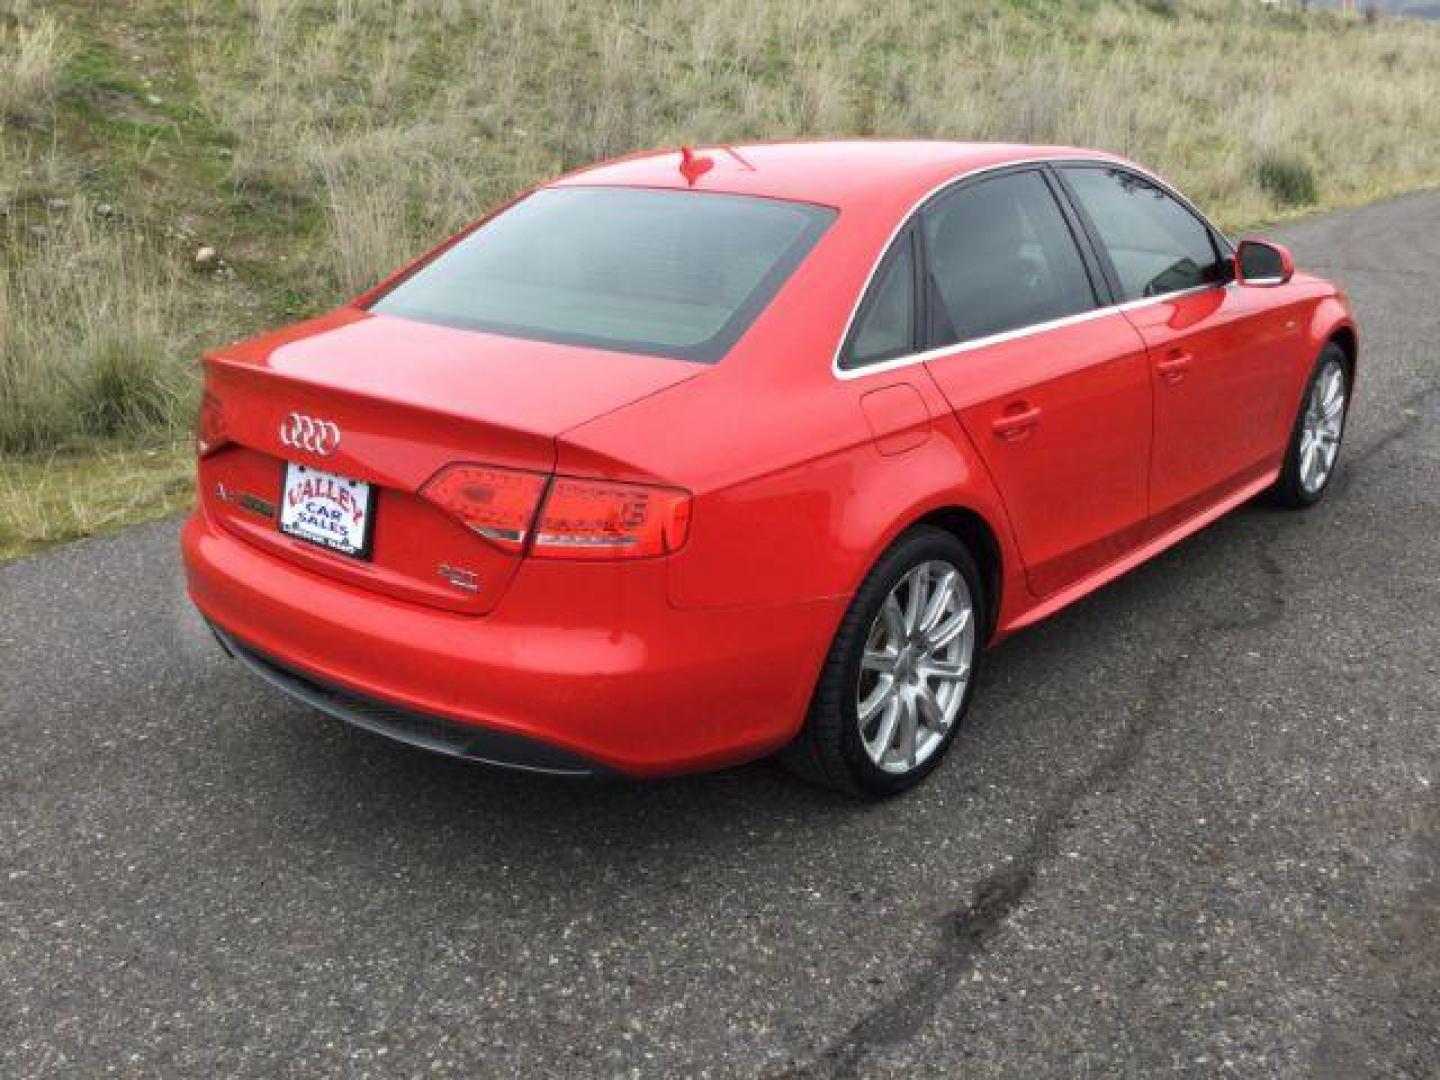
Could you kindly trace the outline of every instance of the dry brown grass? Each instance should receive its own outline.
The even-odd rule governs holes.
[[[354,293],[516,190],[571,167],[638,148],[795,137],[913,137],[1072,143],[1120,151],[1162,170],[1232,229],[1440,182],[1440,25],[1276,12],[1248,0],[980,0],[968,4],[906,0],[322,0],[0,0],[0,455],[26,453],[0,490],[0,515],[24,512],[25,494],[51,469],[68,484],[84,470],[35,465],[57,449],[87,453],[104,469],[93,448],[170,437],[188,422],[200,347],[318,311]],[[46,498],[51,511],[23,530],[68,535],[64,498]],[[197,270],[193,253],[213,240],[227,266]],[[124,484],[152,485],[160,506],[164,484],[119,467]]]
[[[727,0],[600,4],[553,0],[400,0],[252,0],[246,24],[227,37],[202,26],[193,44],[195,69],[218,118],[239,134],[234,181],[270,185],[326,204],[331,228],[326,280],[347,290],[392,268],[397,254],[432,239],[519,186],[559,170],[639,147],[799,136],[893,136],[1073,143],[1115,150],[1154,164],[1234,226],[1273,217],[1296,208],[1263,182],[1262,162],[1280,153],[1312,173],[1322,205],[1352,203],[1440,179],[1440,31],[1426,24],[1388,20],[1375,27],[1319,13],[1306,17],[1266,11],[1254,3],[1176,0],[1171,18],[1142,5],[1008,3],[941,5],[915,0],[876,5],[866,0]]]
[[[191,389],[193,362],[176,348],[186,339],[178,328],[185,317],[174,266],[122,225],[110,225],[82,198],[47,216],[46,225],[11,231],[3,240],[4,259],[0,263],[0,451],[31,452],[55,448],[75,440],[144,435],[182,423]]]
[[[71,52],[59,22],[48,14],[29,15],[29,5],[20,5],[12,15],[15,25],[0,25],[0,120],[32,122],[47,116],[52,109],[63,69]]]

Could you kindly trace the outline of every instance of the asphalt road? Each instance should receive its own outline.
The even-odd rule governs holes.
[[[881,805],[859,805],[807,789],[769,765],[658,785],[575,784],[502,774],[425,755],[353,732],[286,702],[220,655],[183,598],[173,523],[138,530],[0,567],[0,1075],[269,1076],[649,1075],[792,1076],[1437,1076],[1440,1064],[1440,195],[1429,194],[1276,230],[1305,264],[1341,278],[1357,301],[1365,333],[1359,398],[1332,498],[1308,515],[1250,506],[1116,584],[993,652],[969,722],[946,763],[918,793]]]

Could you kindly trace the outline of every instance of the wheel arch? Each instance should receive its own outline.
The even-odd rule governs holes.
[[[912,521],[897,533],[897,537],[918,526],[929,526],[941,529],[956,537],[970,552],[980,570],[986,592],[986,623],[983,634],[987,641],[993,636],[1003,601],[1005,560],[998,533],[983,514],[966,506],[949,505],[931,510]]]
[[[1359,345],[1358,335],[1353,324],[1343,323],[1333,328],[1326,339],[1326,344],[1336,344],[1346,356],[1346,382],[1352,394],[1357,373]]]
[[[1304,361],[1301,381],[1307,378],[1319,353],[1329,344],[1337,344],[1345,354],[1348,380],[1353,387],[1359,355],[1359,333],[1347,299],[1337,293],[1320,298],[1310,312],[1305,329],[1305,337],[1309,344],[1308,355]]]

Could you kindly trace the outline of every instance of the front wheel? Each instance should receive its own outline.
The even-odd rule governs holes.
[[[1334,474],[1343,437],[1348,405],[1349,390],[1345,353],[1331,342],[1321,352],[1306,388],[1300,411],[1295,422],[1281,475],[1273,490],[1274,500],[1287,507],[1304,508],[1317,504],[1323,496]]]
[[[880,559],[860,587],[841,624],[820,677],[805,727],[781,760],[807,780],[860,795],[885,796],[909,789],[934,769],[953,740],[969,702],[984,619],[984,599],[975,562],[962,542],[943,530],[921,525],[904,534]]]

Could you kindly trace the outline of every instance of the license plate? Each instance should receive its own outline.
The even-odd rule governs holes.
[[[279,527],[283,533],[352,557],[368,558],[372,533],[372,492],[369,484],[294,463],[287,463],[281,496]]]

